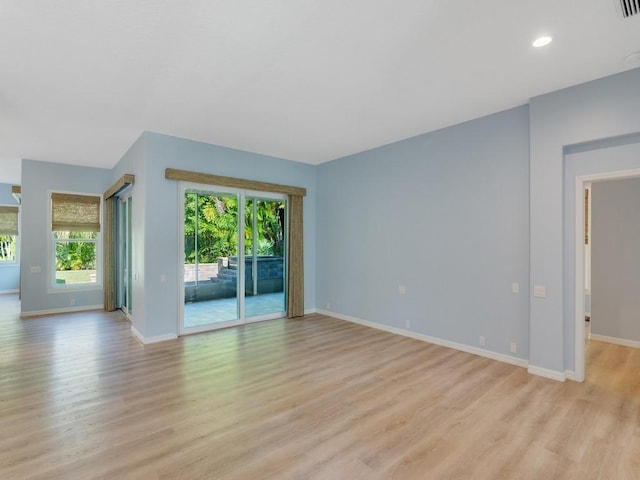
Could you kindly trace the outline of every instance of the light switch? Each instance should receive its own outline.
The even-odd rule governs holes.
[[[33,273],[41,273],[41,267],[39,266],[33,266],[31,267],[30,268],[30,272]]]
[[[512,285],[512,293],[516,294],[519,293],[519,283],[517,282],[513,282]]]
[[[546,296],[546,287],[543,285],[534,285],[533,296],[539,298],[545,298]]]

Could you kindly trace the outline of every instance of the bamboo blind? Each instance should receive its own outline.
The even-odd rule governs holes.
[[[51,197],[52,203],[52,231],[98,232],[100,231],[100,211],[101,197],[97,196],[56,193],[52,193]]]
[[[0,235],[18,235],[18,220],[19,208],[16,206],[0,206]]]

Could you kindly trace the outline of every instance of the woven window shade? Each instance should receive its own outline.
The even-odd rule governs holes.
[[[18,214],[19,210],[18,207],[10,206],[0,206],[0,235],[18,235]]]
[[[100,211],[101,197],[70,194],[52,193],[52,231],[96,232],[100,232]]]

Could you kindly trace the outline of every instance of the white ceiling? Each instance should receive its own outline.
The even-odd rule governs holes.
[[[462,0],[0,0],[0,183],[19,183],[19,158],[112,168],[144,129],[315,164],[526,103],[533,96],[640,66],[623,60],[625,56],[640,49],[640,16],[624,20],[615,7],[617,0]],[[532,49],[531,42],[542,33],[551,34],[555,39],[546,49]]]

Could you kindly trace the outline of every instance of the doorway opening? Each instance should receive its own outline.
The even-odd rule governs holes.
[[[575,381],[584,381],[586,372],[585,363],[585,347],[588,340],[587,332],[590,327],[585,320],[588,314],[591,321],[591,283],[591,262],[587,260],[587,255],[591,256],[591,226],[592,222],[588,216],[591,209],[591,198],[585,203],[585,193],[587,189],[591,190],[591,184],[598,181],[629,179],[629,178],[640,177],[640,169],[615,171],[579,176],[575,177],[575,214],[574,237],[575,245],[574,249],[575,261],[574,283],[575,287],[574,298],[575,331],[574,335],[575,343],[574,349]]]

